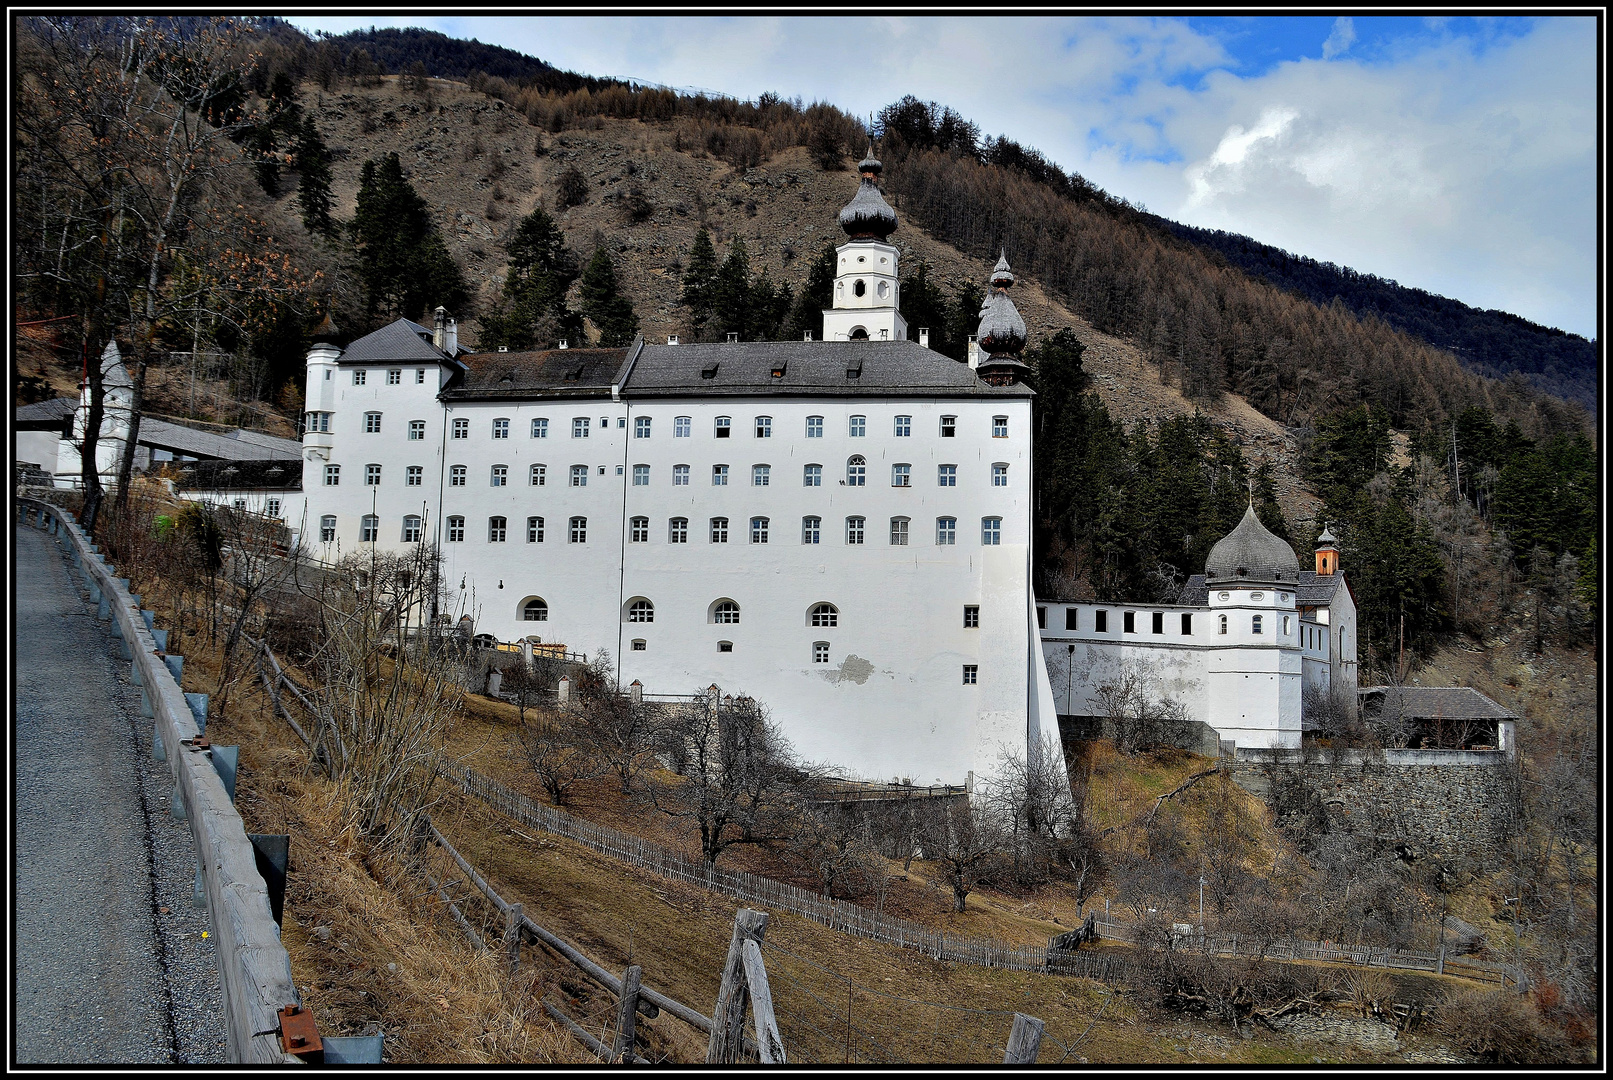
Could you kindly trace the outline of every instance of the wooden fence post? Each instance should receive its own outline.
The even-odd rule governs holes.
[[[762,1064],[786,1064],[786,1059],[770,994],[770,989],[758,939],[748,937],[741,946],[746,983],[754,1017],[759,1057]]]
[[[630,965],[623,974],[617,1013],[617,1032],[614,1048],[614,1060],[628,1061],[632,1059],[636,1025],[635,1011],[641,983],[642,971],[639,965]]]
[[[747,1001],[743,943],[747,940],[762,941],[769,917],[766,913],[742,907],[736,914],[731,940],[723,968],[718,996],[712,1016],[712,1027],[706,1060],[707,1064],[732,1064],[738,1060],[743,1042],[743,1025]]]
[[[510,972],[513,974],[518,971],[520,962],[521,935],[524,919],[524,905],[520,903],[510,903],[505,910],[505,928],[503,938],[503,944]]]
[[[1039,1054],[1039,1049],[1044,1029],[1044,1021],[1016,1012],[1005,1053],[1004,1064],[1034,1064]]]

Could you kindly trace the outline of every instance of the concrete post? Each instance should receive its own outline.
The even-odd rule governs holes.
[[[630,685],[629,690],[630,701],[636,706],[642,704],[643,694],[643,688],[641,682],[635,679]]]
[[[534,663],[532,645],[530,641],[523,640],[520,644],[520,651],[523,663],[527,670],[532,670]]]
[[[557,691],[557,699],[558,703],[563,705],[569,702],[571,686],[569,678],[562,677],[558,682]]]
[[[1509,719],[1502,719],[1497,722],[1498,749],[1504,753],[1506,761],[1510,764],[1516,761],[1516,721]]]
[[[493,670],[488,673],[487,682],[487,694],[491,697],[497,697],[500,692],[503,676],[501,671]]]

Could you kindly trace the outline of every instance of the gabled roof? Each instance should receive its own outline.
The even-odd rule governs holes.
[[[464,356],[465,374],[441,393],[442,400],[465,400],[592,397],[609,396],[615,377],[628,353],[626,349],[569,348],[518,352],[475,353]]]
[[[450,358],[432,344],[433,330],[407,319],[400,319],[354,341],[345,349],[339,359],[339,363],[377,363],[410,361],[447,362]]]
[[[61,430],[69,424],[81,401],[78,397],[65,396],[17,407],[15,411],[16,430],[34,431]]]
[[[644,347],[621,389],[624,396],[643,397],[663,396],[794,395],[1026,398],[1034,395],[1029,387],[1021,385],[995,387],[982,382],[968,366],[912,341],[807,341],[798,342],[746,342]]]
[[[1303,570],[1296,573],[1296,580],[1292,586],[1282,583],[1279,587],[1294,589],[1296,606],[1301,607],[1327,606],[1331,604],[1340,585],[1344,580],[1343,572],[1325,575]],[[1207,605],[1210,589],[1203,574],[1191,575],[1184,585],[1177,599],[1176,604],[1202,606]]]
[[[1415,718],[1463,719],[1517,719],[1516,714],[1475,689],[1467,687],[1370,686],[1358,688],[1363,709],[1374,715],[1381,715],[1384,709],[1393,710],[1397,702],[1405,715]]]
[[[249,437],[243,438],[239,432],[215,433],[152,418],[143,418],[138,438],[139,444],[201,459],[230,460],[265,460],[298,461],[301,456],[301,442],[256,433],[244,433]]]

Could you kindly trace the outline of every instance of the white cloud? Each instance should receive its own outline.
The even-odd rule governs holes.
[[[1350,17],[1344,16],[1336,19],[1328,38],[1323,42],[1322,55],[1324,60],[1330,60],[1349,51],[1356,39],[1356,33],[1353,21]]]

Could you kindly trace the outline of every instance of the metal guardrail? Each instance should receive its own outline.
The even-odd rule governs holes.
[[[43,501],[19,498],[19,519],[30,525],[34,519],[63,541],[71,559],[127,646],[133,671],[144,688],[175,784],[175,797],[188,819],[198,860],[203,894],[213,923],[230,1062],[261,1065],[298,1062],[283,1051],[279,1037],[281,1008],[300,1003],[289,960],[271,910],[268,888],[258,869],[254,849],[222,779],[200,737],[195,716],[153,632],[127,588],[127,579],[118,578],[69,513]]]

